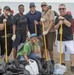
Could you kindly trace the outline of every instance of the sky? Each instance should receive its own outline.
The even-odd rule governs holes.
[[[23,4],[25,6],[25,10],[24,14],[26,14],[29,10],[29,3],[31,2],[0,2],[0,5],[2,8],[7,5],[11,7],[11,9],[13,9],[15,13],[14,14],[18,13],[18,6],[19,4]],[[69,3],[65,2],[67,3],[61,2],[64,3],[66,6],[68,12],[69,9],[72,13],[73,18],[74,16],[74,3],[71,3],[67,2]],[[59,14],[58,10],[59,3],[60,4],[62,3],[60,2],[58,3],[48,2],[47,1],[48,5],[51,5],[53,9],[54,10],[58,12]],[[41,2],[35,2],[36,8],[36,10],[41,11]]]

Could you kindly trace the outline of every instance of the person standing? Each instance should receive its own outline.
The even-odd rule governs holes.
[[[12,23],[13,25],[11,17],[8,15],[10,11],[10,7],[9,6],[5,6],[3,9],[3,13],[0,18],[0,37],[1,51],[1,56],[4,56],[5,52],[5,38],[4,27],[3,20],[6,19],[7,20],[6,24],[7,34],[6,33],[7,37],[7,45],[8,55],[6,56],[9,56],[11,52],[12,48],[12,39],[11,41],[12,33]]]
[[[36,7],[34,2],[32,2],[29,4],[29,8],[30,10],[26,15],[28,22],[28,27],[30,34],[35,33],[35,26],[36,24],[36,28],[37,34],[36,32],[37,36],[40,36],[42,33],[42,27],[40,21],[41,16],[41,12],[36,10]],[[43,48],[41,46],[40,50],[41,48],[41,56],[43,59]]]
[[[62,63],[60,64],[65,65],[65,51],[70,53],[71,69],[71,71],[74,72],[74,45],[73,40],[72,27],[72,20],[73,20],[71,15],[67,14],[66,13],[66,8],[65,4],[60,4],[59,6],[59,10],[58,8],[60,14],[61,15],[57,17],[55,21],[55,29],[58,29],[57,44],[57,51],[60,52],[60,30],[59,32],[60,28],[60,25],[62,25],[62,34],[63,32],[62,37]]]
[[[26,41],[26,37],[27,33],[26,34],[27,28],[27,19],[25,15],[23,14],[24,12],[24,5],[20,4],[18,7],[19,14],[18,12],[15,16],[14,14],[13,21],[13,37],[12,35],[13,44],[14,52],[13,50],[14,60],[16,58],[17,54],[17,48],[19,44],[20,46],[20,43],[24,43]]]
[[[46,2],[42,2],[41,4],[42,12],[42,16],[41,21],[44,22],[44,30],[43,34],[46,38],[46,43],[47,49],[49,53],[50,57],[52,63],[54,63],[53,54],[53,45],[55,41],[55,36],[54,23],[54,12],[52,10],[48,9],[48,6]]]
[[[35,3],[31,2],[29,6],[30,10],[26,15],[28,22],[28,28],[31,34],[34,33],[35,33],[35,24],[37,27],[37,34],[38,36],[41,35],[42,31],[40,23],[41,13],[41,12],[36,10],[36,8]]]

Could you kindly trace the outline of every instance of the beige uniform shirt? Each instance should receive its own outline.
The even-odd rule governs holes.
[[[54,12],[52,10],[48,10],[45,14],[45,12],[42,12],[42,16],[41,17],[45,19],[44,26],[44,30],[47,30],[50,24],[50,21],[53,20],[54,20]],[[53,25],[50,31],[50,32],[54,32],[55,30],[54,29],[54,25]]]

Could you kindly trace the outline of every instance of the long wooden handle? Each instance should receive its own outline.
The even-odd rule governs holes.
[[[35,32],[37,35],[37,25],[35,23]]]
[[[5,43],[6,55],[6,62],[8,62],[8,55],[7,44],[7,33],[6,26],[6,22],[4,22],[4,26],[5,32]]]
[[[62,35],[63,33],[62,26],[61,24],[60,31],[60,65],[62,62]]]
[[[44,38],[44,43],[45,51],[46,61],[48,61],[48,52],[46,46],[46,37],[44,36],[43,40]],[[42,29],[44,32],[44,22],[42,22]]]

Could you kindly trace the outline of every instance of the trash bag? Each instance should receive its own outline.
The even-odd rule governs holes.
[[[5,73],[2,75],[30,75],[29,71],[26,70],[24,64],[20,63],[20,61],[18,61],[17,59],[11,62],[6,63],[5,68]],[[24,60],[24,62],[25,62],[25,61]]]
[[[42,73],[43,71],[43,69],[40,61],[41,57],[40,59],[33,58],[31,58],[37,62],[39,73]]]
[[[46,59],[44,58],[38,58],[40,59],[31,58],[36,61],[38,66],[39,72],[40,75],[51,75],[53,73],[54,69],[54,64],[51,63],[51,61],[46,61]]]
[[[16,73],[17,69],[16,65],[12,62],[7,62],[9,63],[6,63],[5,67],[5,71],[10,71]]]
[[[63,65],[59,64],[55,64],[54,69],[54,74],[63,74],[67,71],[67,67]]]
[[[0,64],[0,75],[4,73],[5,72],[4,68],[2,64]]]
[[[51,63],[51,61],[46,61],[46,59],[44,58],[40,58],[42,59],[39,59],[41,63],[42,67],[41,75],[49,75],[53,74],[54,68],[54,64]]]
[[[35,75],[39,74],[38,66],[36,61],[32,59],[29,59],[29,65],[26,65],[25,68],[27,70],[30,72],[30,75]]]
[[[2,75],[13,75],[11,71],[7,71]]]

